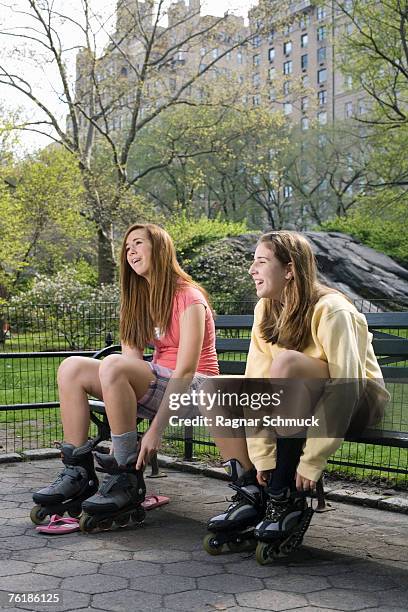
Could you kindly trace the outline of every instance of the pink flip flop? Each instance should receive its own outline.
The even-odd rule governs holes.
[[[146,511],[149,510],[168,504],[170,502],[170,498],[166,496],[162,496],[154,494],[151,494],[146,496],[145,500],[142,504],[142,506]]]
[[[36,530],[41,533],[57,535],[61,535],[71,533],[79,530],[79,522],[78,518],[62,517],[56,514],[51,516],[49,524],[36,527]]]

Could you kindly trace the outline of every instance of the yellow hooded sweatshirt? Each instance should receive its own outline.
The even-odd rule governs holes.
[[[380,400],[380,404],[385,405],[389,398],[389,393],[385,390],[382,374],[372,346],[372,335],[368,330],[366,319],[345,297],[337,293],[326,294],[316,303],[312,317],[310,342],[302,352],[307,355],[327,362],[331,379],[372,379],[371,394],[375,388],[375,400]],[[268,378],[273,359],[281,352],[287,349],[268,343],[262,339],[259,326],[262,319],[264,300],[260,299],[255,309],[254,318],[245,376],[251,378]],[[306,441],[297,471],[302,476],[313,481],[317,481],[325,467],[328,459],[341,445],[343,438],[329,438],[309,437]],[[248,437],[247,441],[249,456],[258,471],[271,470],[276,467],[276,443],[272,438]],[[348,410],[348,406],[341,406],[341,410]]]

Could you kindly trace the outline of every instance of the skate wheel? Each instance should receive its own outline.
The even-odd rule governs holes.
[[[38,525],[42,524],[47,515],[46,511],[43,507],[39,505],[35,505],[32,509],[30,513],[30,518],[33,523],[37,525]]]
[[[77,507],[79,508],[75,508],[68,510],[68,515],[72,518],[77,518],[81,515],[82,509],[81,507]]]
[[[262,565],[266,565],[272,562],[273,558],[271,555],[271,545],[267,543],[263,542],[258,542],[256,549],[256,560],[258,564]]]
[[[103,520],[102,520],[98,525],[101,530],[110,530],[113,524],[113,519],[108,518]]]
[[[245,540],[240,541],[242,542],[228,542],[227,545],[229,550],[233,553],[236,553],[250,551],[256,550],[255,549],[257,545],[255,540],[251,540],[247,539]]]
[[[83,513],[80,519],[79,524],[80,530],[84,533],[89,533],[93,531],[97,526],[97,523],[94,517],[85,513]]]
[[[118,517],[115,519],[115,523],[120,527],[125,527],[128,525],[130,517],[128,516],[130,515],[124,515],[120,517]]]
[[[131,513],[131,518],[134,523],[138,524],[142,523],[146,516],[146,512],[143,507],[139,507],[136,512]]]
[[[223,545],[218,543],[216,538],[213,534],[209,534],[204,537],[203,542],[203,547],[206,552],[211,555],[216,556],[222,553],[222,551]]]

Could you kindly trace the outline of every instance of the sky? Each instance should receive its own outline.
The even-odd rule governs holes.
[[[66,114],[66,105],[58,99],[56,88],[59,81],[54,68],[44,60],[39,69],[37,60],[32,59],[32,47],[28,44],[22,44],[22,39],[17,37],[3,36],[4,31],[20,34],[22,27],[31,23],[27,17],[21,13],[17,14],[10,9],[11,4],[21,11],[27,6],[27,0],[0,0],[0,66],[6,66],[8,70],[12,69],[18,74],[26,75],[30,83],[35,82],[35,94],[48,103],[59,118],[63,118]],[[0,106],[13,113],[18,108],[23,115],[31,120],[36,120],[35,110],[24,94],[20,94],[11,88],[0,83]],[[202,0],[202,14],[222,15],[228,10],[246,17],[249,8],[255,4],[255,0]],[[20,154],[48,145],[50,141],[47,137],[29,132],[20,132]],[[77,29],[68,22],[58,31],[62,39],[69,42],[69,46],[75,47],[80,41]],[[56,4],[60,3],[65,15],[75,16],[81,5],[81,0],[56,0]],[[116,5],[116,0],[97,0],[98,11],[102,14],[108,14],[112,12],[111,7]],[[66,59],[73,79],[75,62],[75,49]],[[101,38],[101,49],[106,42]]]

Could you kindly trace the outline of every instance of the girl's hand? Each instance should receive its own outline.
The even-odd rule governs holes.
[[[259,485],[264,487],[267,486],[272,470],[267,470],[263,471],[258,471],[257,474],[257,481]]]
[[[302,476],[297,472],[296,475],[296,489],[299,491],[309,491],[307,490],[315,491],[316,487],[316,481],[310,480]]]
[[[143,435],[141,442],[138,458],[136,465],[136,469],[142,469],[147,463],[150,457],[153,453],[158,451],[161,445],[161,435],[157,433],[151,428]]]

